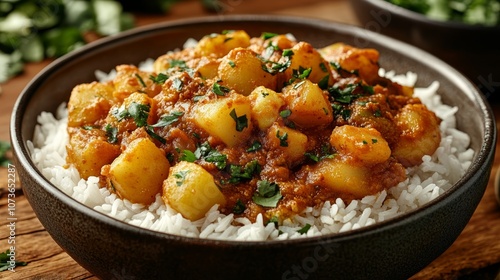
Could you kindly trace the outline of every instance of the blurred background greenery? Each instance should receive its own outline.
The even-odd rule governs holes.
[[[0,84],[23,72],[24,63],[36,62],[49,58],[57,58],[87,43],[102,37],[112,35],[131,28],[135,26],[134,18],[131,12],[138,13],[163,14],[168,13],[170,8],[179,0],[151,0],[145,1],[125,0],[0,0]],[[200,5],[209,10],[216,11],[216,0],[200,0]]]

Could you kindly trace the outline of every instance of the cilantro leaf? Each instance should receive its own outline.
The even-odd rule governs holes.
[[[236,214],[240,214],[244,213],[244,212],[246,209],[246,207],[244,203],[239,199],[238,199],[233,209],[233,213]]]
[[[256,140],[251,144],[253,145],[246,150],[248,152],[254,152],[262,148],[262,144],[258,141]]]
[[[160,73],[156,76],[150,75],[149,79],[153,81],[156,84],[164,84],[167,79],[169,78],[166,74],[162,73]]]
[[[243,115],[238,117],[234,108],[233,109],[230,113],[230,116],[235,120],[236,124],[236,130],[239,132],[243,131],[244,128],[248,127],[248,121],[246,115]]]
[[[213,84],[212,90],[215,94],[219,96],[223,96],[231,90],[227,87],[219,84],[217,82]]]
[[[143,79],[142,78],[137,72],[135,75],[135,76],[138,80],[142,87],[146,87],[147,86]]]
[[[253,202],[260,206],[267,207],[276,207],[278,203],[282,197],[278,184],[272,182],[272,183],[266,180],[262,180],[257,182],[257,190],[254,194],[252,198]]]
[[[263,32],[261,35],[261,37],[265,40],[272,38],[276,36],[278,36],[278,34],[277,33],[267,32]]]
[[[229,180],[229,183],[237,183],[250,180],[255,174],[259,174],[261,170],[261,167],[257,160],[254,160],[248,163],[243,167],[239,165],[230,165],[229,170],[231,177]]]
[[[308,222],[306,225],[297,231],[298,233],[302,234],[306,234],[311,227],[311,226]]]
[[[286,132],[282,135],[280,135],[280,130],[277,130],[276,135],[276,136],[279,140],[280,142],[280,146],[283,147],[288,147],[288,134]]]
[[[196,156],[195,155],[192,151],[188,150],[183,150],[181,154],[180,159],[181,161],[194,162],[196,160]]]
[[[107,124],[105,127],[105,130],[108,142],[112,144],[117,143],[118,139],[117,136],[118,132],[118,128],[115,127],[110,125],[111,124]]]
[[[173,174],[173,175],[177,180],[176,179],[176,184],[177,186],[181,186],[184,182],[187,176],[187,174],[191,171],[189,170],[184,170]]]
[[[150,126],[153,127],[165,127],[169,125],[178,121],[180,117],[184,114],[183,112],[175,111],[171,113],[172,114],[162,116],[156,124]]]
[[[134,120],[134,121],[138,127],[142,127],[147,125],[147,121],[149,114],[150,106],[148,105],[141,104],[134,102],[133,102],[128,106],[128,111],[130,115]]]
[[[222,170],[226,168],[227,162],[227,156],[214,149],[211,148],[208,142],[206,142],[198,146],[194,153],[194,156],[198,159],[203,159],[208,162],[214,163],[215,166],[220,170]]]

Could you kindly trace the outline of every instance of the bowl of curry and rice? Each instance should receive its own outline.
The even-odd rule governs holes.
[[[84,47],[52,63],[25,88],[15,105],[11,126],[13,147],[24,191],[37,216],[54,240],[82,266],[100,278],[244,279],[405,278],[417,273],[449,247],[466,225],[483,194],[491,171],[496,133],[492,113],[481,94],[461,74],[433,56],[401,42],[351,26],[293,17],[238,16],[223,18],[205,18],[177,21],[140,28]]]

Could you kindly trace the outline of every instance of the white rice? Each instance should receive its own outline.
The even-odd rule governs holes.
[[[408,178],[396,186],[378,194],[365,197],[359,200],[354,200],[347,204],[341,199],[331,202],[326,202],[319,208],[308,207],[299,215],[286,221],[277,229],[273,223],[265,225],[262,216],[258,216],[255,224],[246,218],[235,218],[233,214],[225,215],[219,212],[216,204],[202,219],[193,222],[186,219],[163,201],[159,194],[155,202],[148,206],[134,204],[126,200],[122,200],[105,188],[98,188],[98,178],[92,176],[86,180],[81,179],[76,169],[71,166],[65,169],[66,147],[68,141],[66,104],[62,104],[54,117],[51,113],[42,113],[38,118],[38,125],[35,130],[33,142],[29,144],[32,159],[45,177],[69,196],[95,210],[130,224],[160,232],[184,236],[214,239],[258,241],[265,240],[279,240],[309,237],[342,232],[360,228],[393,218],[413,210],[431,201],[447,190],[463,175],[470,165],[474,154],[473,150],[469,148],[470,139],[468,135],[456,129],[455,108],[443,104],[436,93],[440,83],[434,82],[427,88],[416,88],[415,95],[442,119],[440,127],[442,135],[440,146],[433,156],[424,156],[422,165],[406,169]],[[382,69],[379,73],[403,85],[414,86],[418,75],[410,72],[403,75],[397,75],[393,72],[387,72]],[[297,231],[307,225],[312,225],[306,234],[301,234]],[[99,78],[107,78],[109,73],[96,73]],[[145,68],[149,67],[151,61],[147,61]]]

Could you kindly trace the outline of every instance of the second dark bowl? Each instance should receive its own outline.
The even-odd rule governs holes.
[[[467,77],[481,90],[488,100],[496,102],[500,101],[500,49],[496,40],[500,37],[500,26],[489,26],[473,25],[457,22],[435,20],[423,15],[395,5],[383,0],[352,0],[350,2],[363,28],[398,39],[424,50],[438,57],[448,63],[461,72]]]

